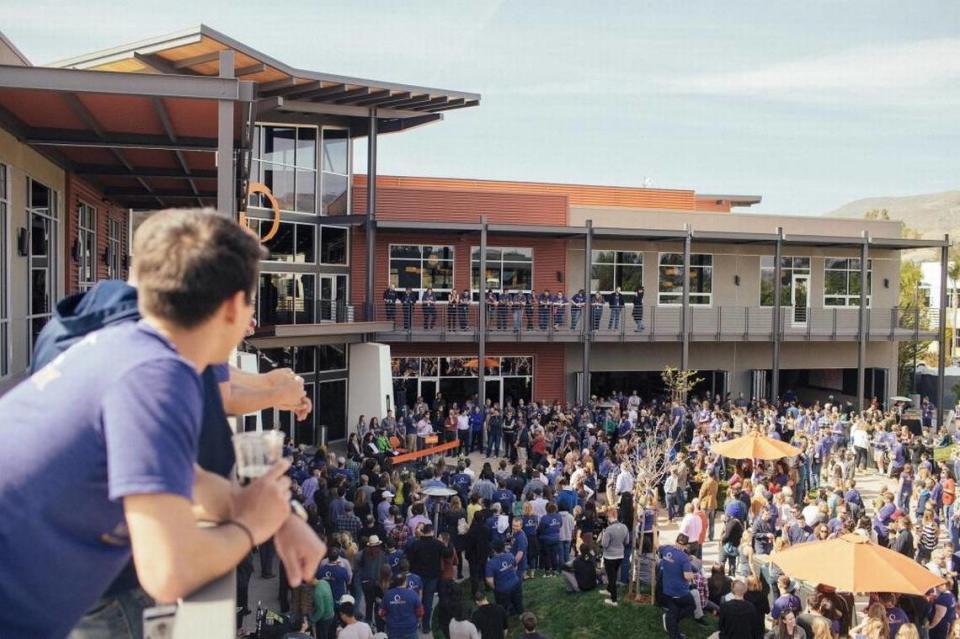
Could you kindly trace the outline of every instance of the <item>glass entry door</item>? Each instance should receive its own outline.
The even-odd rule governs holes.
[[[501,386],[501,378],[485,378],[485,397],[491,401],[498,404],[502,407]]]
[[[807,326],[809,306],[809,284],[810,276],[807,274],[794,274],[792,277],[792,301],[793,310],[792,325],[798,327],[803,327]]]

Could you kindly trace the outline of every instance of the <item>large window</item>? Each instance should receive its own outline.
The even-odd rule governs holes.
[[[344,265],[348,264],[348,230],[342,227],[322,226],[318,228],[321,235],[320,248],[320,262],[324,264],[337,265]]]
[[[595,250],[592,253],[591,282],[591,289],[605,294],[613,292],[619,286],[625,295],[631,297],[636,289],[643,284],[643,253],[634,251]]]
[[[32,352],[36,338],[45,324],[50,318],[57,300],[57,287],[59,260],[59,230],[56,191],[27,177],[27,214],[29,225],[28,260],[29,275],[28,284],[28,313],[29,337],[28,352]]]
[[[391,286],[402,291],[407,288],[420,293],[432,287],[438,300],[446,300],[454,285],[454,248],[450,246],[416,245],[390,245],[390,254],[389,273]]]
[[[794,276],[810,276],[811,268],[811,261],[809,257],[781,257],[781,306],[792,306],[794,297],[793,291]],[[761,256],[760,261],[760,306],[773,306],[775,294],[774,282],[775,274],[774,256]]]
[[[97,250],[96,231],[97,213],[95,208],[83,202],[79,202],[77,207],[78,227],[77,247],[78,269],[78,286],[80,291],[85,291],[92,287],[96,280],[96,256]]]
[[[824,306],[859,307],[861,287],[861,260],[857,258],[833,258],[827,257],[824,263]],[[872,274],[872,260],[868,260],[867,269],[867,305],[870,305]]]
[[[261,125],[256,127],[251,168],[251,179],[264,183],[272,192],[282,210],[316,214],[317,168],[317,128],[311,127],[275,126]],[[269,208],[265,198],[255,194],[251,199],[251,206]]]
[[[281,222],[275,235],[262,245],[270,252],[265,261],[292,263],[304,263],[311,264],[316,262],[316,226],[311,224],[302,224],[290,222]],[[273,224],[273,220],[247,218],[247,225],[261,237],[266,236]]]
[[[396,402],[398,406],[414,406],[418,397],[422,397],[431,407],[438,392],[451,404],[455,402],[462,407],[466,401],[478,393],[478,359],[474,356],[452,356],[448,357],[393,357],[391,363]],[[533,356],[515,356],[493,357],[487,356],[484,362],[487,399],[504,406],[511,405],[516,406],[521,399],[528,403],[532,400]]]
[[[322,144],[321,209],[321,215],[346,215],[350,213],[350,144],[349,131],[342,129],[323,128],[322,133],[323,137]]]
[[[258,324],[265,326],[311,323],[316,323],[316,274],[284,273],[261,273],[258,300]]]
[[[107,255],[107,270],[109,279],[122,279],[123,275],[122,270],[123,255],[122,230],[121,221],[110,218],[108,222]]]
[[[473,247],[471,251],[471,279],[474,302],[479,299],[479,290],[488,288],[501,292],[515,291],[528,292],[533,289],[533,249],[527,248],[487,247],[486,270],[482,287],[480,281],[480,247]]]
[[[683,253],[662,253],[659,257],[658,303],[664,305],[683,304]],[[712,255],[706,254],[690,254],[689,281],[689,300],[691,305],[710,305],[712,301]]]
[[[9,269],[10,247],[9,188],[7,170],[6,165],[0,163],[0,378],[10,373],[9,313],[10,275]]]

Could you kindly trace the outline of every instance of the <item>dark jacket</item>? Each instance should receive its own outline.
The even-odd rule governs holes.
[[[763,621],[753,604],[745,600],[734,598],[721,604],[719,612],[719,639],[763,639]],[[759,618],[760,624],[756,623]]]

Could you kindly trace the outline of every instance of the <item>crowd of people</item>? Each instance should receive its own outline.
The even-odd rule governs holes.
[[[836,404],[769,403],[730,397],[688,401],[643,401],[636,392],[597,398],[586,406],[531,402],[507,405],[447,402],[442,396],[369,422],[362,418],[345,456],[294,454],[294,477],[314,527],[333,549],[322,565],[341,564],[342,571],[321,567],[317,589],[330,580],[335,611],[344,597],[374,630],[383,630],[391,638],[430,632],[432,614],[445,637],[472,637],[471,624],[482,637],[502,637],[509,617],[524,614],[524,582],[538,577],[560,575],[569,594],[606,589],[603,605],[620,606],[623,586],[650,574],[633,573],[643,557],[656,557],[657,602],[664,610],[664,626],[671,639],[681,638],[678,622],[686,616],[704,624],[706,615],[718,614],[720,639],[763,635],[796,639],[864,635],[872,639],[886,639],[911,633],[941,639],[954,618],[957,560],[953,553],[960,530],[960,509],[955,509],[957,459],[934,463],[933,450],[941,438],[927,422],[917,434],[903,425],[899,406],[884,411],[876,401],[862,414]],[[831,538],[856,532],[911,556],[945,579],[945,587],[925,598],[875,593],[862,623],[856,624],[852,596],[794,582],[769,559],[791,545]],[[714,444],[754,430],[792,444],[803,454],[770,462],[725,460],[710,450]],[[427,445],[425,422],[432,432],[462,443],[455,460],[436,456],[429,463],[396,468],[391,461],[400,444],[415,448]],[[862,497],[857,484],[868,473],[879,474],[896,489],[882,494],[875,505]],[[678,523],[679,533],[669,544],[653,540],[656,519]],[[317,637],[328,637],[337,617],[328,605],[321,618],[313,611]],[[886,629],[875,633],[878,605],[888,611]],[[657,458],[653,483],[637,476],[652,469],[639,460]],[[717,561],[704,565],[704,547],[716,543]],[[451,498],[430,497],[430,488],[451,488]],[[284,594],[280,602],[310,601]],[[476,603],[472,615],[465,610],[468,600]]]
[[[644,331],[644,286],[639,286],[629,297],[618,288],[606,294],[594,291],[588,294],[582,288],[569,297],[561,290],[551,292],[548,288],[541,291],[502,290],[486,289],[484,296],[486,307],[486,327],[491,330],[520,332],[524,331],[577,330],[582,316],[589,319],[592,330],[600,331],[605,307],[608,308],[606,330],[620,330],[622,315],[629,304],[635,332]],[[419,308],[423,330],[433,330],[445,325],[449,332],[472,330],[470,307],[475,298],[468,289],[446,293],[442,302],[432,288],[425,289],[422,294],[408,287],[401,291],[389,286],[382,295],[385,318],[395,323],[399,315],[404,331],[413,328],[415,309]],[[438,309],[443,309],[444,318],[438,323]]]

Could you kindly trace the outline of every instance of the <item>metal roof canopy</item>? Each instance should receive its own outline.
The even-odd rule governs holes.
[[[372,108],[383,122],[378,127],[378,133],[388,133],[439,120],[441,112],[476,106],[480,103],[480,94],[372,80],[299,69],[282,62],[201,23],[190,29],[56,62],[54,66],[125,71],[137,70],[171,74],[218,75],[217,52],[228,49],[235,51],[238,57],[236,74],[256,82],[258,98],[263,102],[258,109],[260,114],[276,113],[357,118],[358,132],[365,134],[362,120],[368,119]]]
[[[614,239],[648,241],[684,241],[689,234],[693,242],[702,242],[736,244],[776,244],[778,233],[767,233],[684,230],[605,227],[594,227],[592,233],[594,239]],[[949,246],[949,240],[917,240],[905,238],[880,238],[801,235],[783,235],[783,245],[857,248],[866,243],[872,248],[903,250]],[[481,223],[459,222],[429,222],[377,219],[377,228],[387,231],[411,231],[435,233],[458,233],[481,232]],[[500,224],[488,224],[488,233],[560,238],[584,237],[587,231],[586,227],[572,226],[551,226]]]
[[[55,163],[82,176],[117,205],[133,208],[167,207],[169,201],[189,199],[200,205],[216,205],[216,171],[214,155],[218,148],[218,103],[233,102],[236,126],[234,131],[235,149],[248,121],[240,106],[254,99],[253,83],[236,79],[112,72],[0,65],[0,124],[20,140],[35,147]]]

